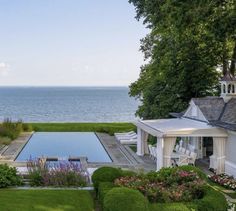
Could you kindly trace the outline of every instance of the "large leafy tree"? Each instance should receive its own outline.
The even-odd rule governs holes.
[[[158,118],[167,117],[169,113],[174,111],[178,112],[183,111],[187,107],[189,100],[193,97],[201,97],[209,95],[213,95],[217,93],[217,87],[220,74],[230,71],[233,75],[235,73],[236,51],[236,4],[235,0],[158,0],[129,0],[135,7],[138,20],[142,19],[145,25],[150,28],[150,32],[141,42],[141,49],[148,63],[141,67],[141,71],[139,79],[130,85],[130,94],[141,99],[142,103],[137,112],[138,115],[144,118]]]

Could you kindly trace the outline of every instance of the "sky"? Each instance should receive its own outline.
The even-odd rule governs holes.
[[[144,63],[142,54],[139,50],[140,46],[140,39],[144,37],[148,31],[143,24],[135,19],[135,8],[125,0],[15,0],[0,0],[0,86],[127,86],[138,78],[140,70],[140,66]]]

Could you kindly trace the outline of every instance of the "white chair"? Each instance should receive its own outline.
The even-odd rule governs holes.
[[[157,151],[156,147],[152,146],[152,152],[155,160],[156,158],[157,160],[157,152],[155,151]]]
[[[193,152],[190,153],[189,164],[194,165],[195,165],[195,162],[197,157],[197,153]]]
[[[175,149],[176,153],[178,151],[180,146],[177,144],[176,143]]]
[[[149,144],[148,146],[150,159],[151,158],[154,158],[154,156],[152,152],[152,145]]]
[[[188,165],[189,163],[189,157],[185,155],[180,155],[178,160],[176,162],[177,166],[179,166]]]
[[[187,156],[190,156],[190,150],[186,150],[185,153]]]
[[[185,148],[181,148],[181,153],[183,153],[184,154],[186,150]]]

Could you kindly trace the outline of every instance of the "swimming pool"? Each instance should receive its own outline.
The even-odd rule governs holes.
[[[87,157],[89,162],[112,162],[112,161],[105,149],[98,138],[95,133],[89,132],[38,132],[34,133],[16,159],[16,161],[26,161],[31,158],[33,159],[41,157],[56,157],[60,159],[67,159],[70,157]]]

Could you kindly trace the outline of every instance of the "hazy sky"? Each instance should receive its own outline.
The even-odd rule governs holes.
[[[128,85],[138,77],[140,64],[143,64],[143,54],[139,52],[140,40],[148,32],[141,22],[137,22],[134,17],[135,13],[134,7],[128,3],[128,0],[0,0],[0,85],[60,85],[83,86],[111,86]]]

